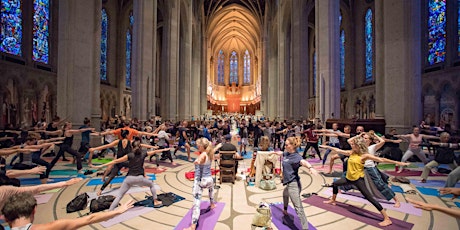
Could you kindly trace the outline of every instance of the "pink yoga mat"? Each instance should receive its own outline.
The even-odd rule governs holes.
[[[125,212],[113,218],[103,222],[100,222],[101,225],[106,228],[110,227],[114,225],[131,219],[147,213],[155,210],[154,208],[146,207],[133,207]]]
[[[37,200],[37,204],[44,204],[46,203],[52,198],[53,194],[54,193],[49,193],[47,194],[40,194],[34,195],[35,199]]]
[[[338,214],[364,223],[378,228],[384,229],[399,230],[403,229],[405,230],[409,230],[413,228],[414,224],[390,217],[392,225],[386,227],[382,227],[377,224],[384,220],[381,214],[370,211],[356,207],[351,205],[338,202],[337,201],[337,205],[325,204],[322,202],[329,200],[319,196],[312,196],[302,201],[303,202],[328,211],[333,212]]]
[[[398,172],[388,170],[384,171],[386,173],[392,176],[421,176],[422,172],[423,171],[418,171],[405,169],[403,172],[399,173],[396,173]],[[444,174],[434,174],[430,172],[429,176],[442,176],[446,177],[448,175]]]
[[[214,228],[225,205],[225,203],[220,202],[216,203],[216,207],[210,211],[209,206],[209,202],[201,202],[200,208],[201,212],[198,223],[198,225],[197,229],[204,229],[202,230],[214,229]],[[175,230],[181,230],[190,226],[192,221],[192,209],[190,209],[184,217],[175,228]]]
[[[393,200],[391,202],[387,201],[382,201],[377,199],[377,201],[381,204],[383,208],[400,212],[414,215],[418,216],[422,216],[422,210],[416,208],[412,205],[408,203],[401,202],[400,201],[401,205],[398,209],[392,205],[394,205]],[[337,194],[338,198],[349,200],[365,204],[372,204],[367,200],[365,199],[361,193],[357,192],[348,192],[346,193],[341,193]],[[323,195],[329,196],[332,195],[332,190],[333,189],[329,188],[322,192]]]

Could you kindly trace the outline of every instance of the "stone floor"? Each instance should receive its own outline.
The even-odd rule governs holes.
[[[113,226],[107,229],[173,229],[192,206],[192,181],[187,180],[184,176],[186,172],[193,170],[193,164],[179,159],[175,161],[181,165],[175,168],[169,168],[165,171],[156,175],[156,182],[162,189],[157,193],[170,192],[175,193],[187,199],[176,203],[168,207],[164,207]],[[281,202],[283,186],[278,179],[277,190],[265,191],[255,187],[248,186],[242,181],[236,181],[235,184],[227,183],[221,184],[221,188],[217,190],[215,196],[217,201],[226,203],[224,209],[214,229],[220,230],[233,229],[243,230],[251,228],[251,222],[256,209],[256,205],[260,202]],[[38,211],[36,216],[35,223],[42,223],[65,218],[75,218],[88,213],[88,209],[75,213],[67,214],[65,210],[66,204],[79,193],[98,190],[100,186],[86,186],[88,178],[79,183],[56,192],[48,203],[38,205]],[[363,223],[337,214],[331,213],[316,207],[304,204],[304,209],[309,222],[318,229],[377,229]],[[388,210],[388,214],[392,217],[415,224],[413,229],[459,229],[460,222],[449,216],[436,212],[423,211],[421,217]],[[321,196],[328,197],[321,192],[325,189],[320,184],[332,182],[333,178],[321,176],[312,176],[308,174],[306,169],[302,168],[300,173],[302,185],[302,193],[317,193]],[[397,193],[398,198],[403,202],[409,197],[414,199],[456,208],[454,203],[450,199],[421,195],[409,195]],[[145,192],[124,195],[123,202],[129,199],[143,200],[146,194]],[[374,212],[378,212],[373,206],[346,200],[340,200]],[[240,163],[240,169],[244,170],[250,166],[251,160],[247,159]],[[105,229],[98,223],[81,229]],[[203,195],[203,200],[208,199],[206,190]],[[436,177],[437,180],[445,180],[445,177]],[[119,183],[111,187],[113,188],[120,187]]]

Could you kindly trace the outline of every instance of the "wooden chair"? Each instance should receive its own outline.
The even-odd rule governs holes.
[[[224,182],[222,181],[228,179],[230,182],[234,184],[236,176],[236,162],[234,158],[233,160],[233,157],[236,152],[237,151],[219,151],[220,157],[221,159],[219,163],[220,173],[220,183]]]

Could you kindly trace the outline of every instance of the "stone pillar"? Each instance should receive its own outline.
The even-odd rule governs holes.
[[[288,116],[288,111],[286,110],[289,106],[286,100],[286,86],[289,86],[289,80],[290,76],[287,74],[285,69],[289,67],[285,65],[286,63],[286,45],[287,23],[285,23],[286,18],[283,17],[286,16],[282,13],[288,2],[280,2],[278,5],[277,26],[276,31],[278,36],[277,49],[277,55],[274,57],[277,57],[277,68],[276,72],[274,72],[276,80],[276,84],[272,86],[277,87],[277,94],[274,94],[276,98],[275,99],[276,101],[274,105],[275,106],[276,116],[277,119],[284,120]]]
[[[59,2],[59,18],[58,51],[57,88],[57,113],[60,117],[81,125],[84,117],[100,118],[100,47],[101,25],[101,2],[90,0],[69,0]],[[100,125],[93,120],[94,126]]]
[[[162,96],[162,106],[165,112],[162,116],[166,120],[170,119],[176,121],[179,119],[178,107],[179,93],[179,37],[180,39],[179,28],[180,8],[179,1],[165,1],[166,16],[165,21],[163,52],[163,57],[165,65],[163,70],[166,81],[161,84],[165,87],[165,92]]]
[[[152,25],[156,19],[156,14],[157,10],[154,7],[154,0],[134,0],[133,5],[133,12],[135,20],[133,31],[133,56],[132,60],[133,64],[132,79],[132,116],[144,121],[149,118],[151,108],[148,107],[152,104],[148,102],[154,100],[152,93],[152,81],[154,73],[153,69],[154,61],[154,53],[155,45],[153,37],[156,30],[156,25]]]
[[[308,17],[305,7],[306,5],[305,0],[294,0],[291,7],[292,11],[291,18],[292,21],[291,26],[291,37],[292,41],[291,45],[292,59],[292,83],[293,81],[291,98],[292,104],[292,116],[296,119],[307,117],[308,109],[308,99],[309,91],[308,85],[309,75],[308,71],[310,60],[309,62],[308,48],[309,41],[308,36]]]
[[[419,1],[415,0],[402,1],[394,0],[382,0],[383,4],[383,30],[379,32],[383,34],[384,53],[383,68],[384,94],[385,98],[384,103],[384,114],[387,127],[394,127],[408,130],[420,121],[422,116],[421,83],[421,63],[419,58],[413,58],[421,56],[420,20],[413,20],[416,18],[421,18],[421,6]],[[398,112],[393,111],[397,108]],[[401,23],[394,23],[395,21]]]
[[[321,1],[315,1],[315,19],[316,25],[315,29],[316,37],[317,61],[318,80],[320,86],[321,86],[324,81],[324,87],[320,87],[321,90],[317,92],[318,96],[324,96],[324,98],[320,98],[320,105],[316,104],[317,113],[323,115],[319,117],[324,121],[329,118],[333,117],[338,118],[340,115],[340,73],[339,69],[340,65],[339,48],[339,1],[333,0],[323,0]]]
[[[204,112],[201,112],[201,102],[202,100],[206,101],[206,75],[201,75],[201,64],[200,62],[202,58],[202,36],[201,23],[198,15],[192,15],[191,20],[192,20],[193,26],[191,32],[192,36],[192,44],[191,67],[192,71],[191,76],[191,88],[190,86],[191,94],[191,115],[197,119]],[[195,7],[190,7],[190,13],[192,14],[191,9]],[[194,0],[191,4],[197,4]],[[202,97],[202,93],[204,93],[204,97]]]
[[[196,87],[196,85],[193,85],[192,78],[192,13],[193,15],[191,1],[177,1],[181,4],[180,8],[179,23],[180,23],[179,30],[180,30],[179,35],[180,43],[179,60],[180,66],[178,79],[180,79],[178,83],[179,85],[179,102],[178,106],[179,116],[180,120],[184,119],[191,120],[191,108],[192,96],[193,98],[191,87]]]
[[[385,51],[385,43],[383,31],[384,31],[384,0],[376,0],[374,4],[375,8],[374,18],[375,36],[375,91],[376,95],[375,114],[376,118],[380,118],[384,119],[385,103],[385,79],[385,71],[384,67],[385,57],[384,49]]]

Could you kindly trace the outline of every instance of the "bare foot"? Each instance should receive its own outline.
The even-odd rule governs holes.
[[[388,220],[385,220],[379,223],[380,226],[385,227],[383,226],[388,226],[392,224],[392,221],[390,219],[386,219]]]
[[[283,213],[286,217],[288,214],[287,210],[284,210],[283,208]]]
[[[162,202],[157,199],[155,200],[154,201],[154,206],[157,206],[162,205]]]
[[[174,166],[178,165],[174,162],[170,163]]]
[[[185,228],[183,229],[185,230],[195,230],[196,228],[196,226],[194,225],[189,226],[191,227]]]
[[[97,192],[97,196],[101,196],[102,190],[100,190]]]
[[[428,182],[425,180],[427,179],[423,179],[419,182],[424,183]]]
[[[215,203],[211,203],[210,208],[211,210],[215,208],[216,206],[216,204]]]
[[[396,201],[394,205],[395,208],[399,208],[401,205],[399,201]]]
[[[402,172],[404,170],[402,168],[397,171],[398,174]]]
[[[336,202],[333,200],[329,200],[327,201],[323,201],[323,203],[328,204],[336,205]]]
[[[188,158],[189,163],[190,162],[194,162],[193,161],[191,158]]]

